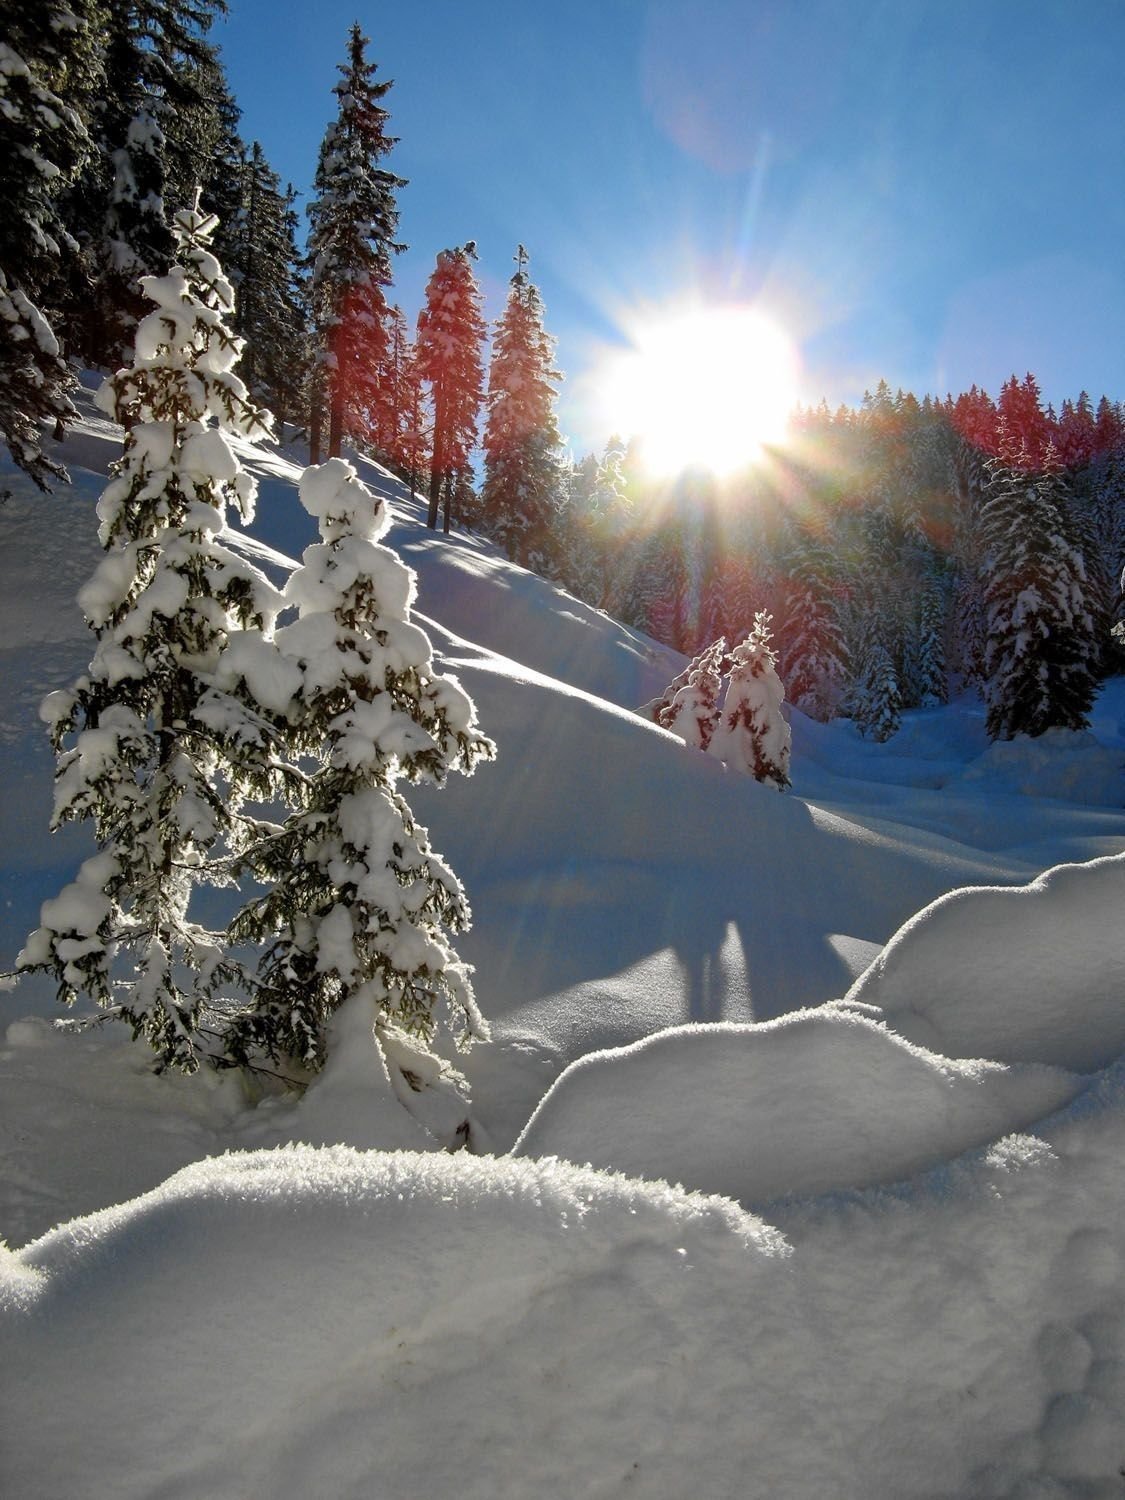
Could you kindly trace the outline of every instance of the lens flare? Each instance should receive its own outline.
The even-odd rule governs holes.
[[[601,383],[601,404],[609,424],[623,435],[639,439],[644,460],[652,471],[666,475],[697,466],[722,476],[753,462],[764,446],[781,441],[797,398],[799,366],[796,348],[783,330],[758,309],[744,306],[702,306],[674,312],[642,322],[633,332],[632,347],[608,360]]]

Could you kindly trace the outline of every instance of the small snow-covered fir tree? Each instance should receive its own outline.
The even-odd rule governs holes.
[[[442,783],[451,768],[468,773],[495,748],[477,727],[474,705],[454,678],[436,672],[428,637],[409,619],[415,576],[380,540],[390,522],[385,503],[360,482],[352,466],[339,458],[306,470],[300,482],[301,501],[318,522],[322,541],[309,547],[287,588],[286,602],[299,608],[299,618],[276,632],[276,647],[298,670],[301,685],[285,715],[293,747],[320,759],[296,808],[278,835],[261,843],[245,861],[270,888],[246,907],[231,929],[236,940],[269,941],[256,983],[254,1006],[232,1033],[232,1044],[244,1058],[257,1049],[315,1072],[325,1062],[330,1019],[344,1006],[365,1008],[392,1079],[416,1085],[420,1068],[436,1063],[430,1044],[443,1021],[461,1044],[488,1035],[464,967],[445,936],[469,925],[469,908],[461,884],[436,853],[398,788],[400,780]]]
[[[100,535],[108,553],[79,597],[98,641],[88,670],[69,692],[52,693],[43,709],[58,750],[54,823],[92,819],[99,847],[72,883],[42,907],[41,922],[17,960],[19,969],[51,972],[67,1004],[83,992],[150,1042],[162,1066],[193,1070],[223,1003],[217,992],[236,975],[214,935],[188,913],[192,892],[200,880],[225,878],[208,860],[224,842],[235,847],[253,828],[240,820],[243,797],[266,795],[274,785],[263,718],[216,687],[216,673],[230,636],[242,626],[265,628],[282,600],[265,578],[219,541],[228,504],[249,519],[255,498],[255,482],[242,468],[227,436],[267,434],[270,418],[249,401],[244,383],[231,372],[241,347],[228,328],[234,295],[207,243],[216,221],[192,209],[175,216],[178,258],[166,276],[144,278],[143,290],[155,307],[137,326],[134,363],[108,379],[97,394],[100,408],[126,426],[123,455],[99,503]]]
[[[657,723],[681,737],[688,746],[704,750],[708,748],[720,715],[719,701],[724,673],[730,668],[730,659],[726,656],[726,640],[720,637],[696,657],[685,671],[677,677],[654,706],[654,718]]]
[[[756,615],[750,634],[729,654],[729,674],[719,718],[706,749],[733,769],[747,772],[759,780],[782,791],[791,784],[789,774],[791,730],[782,713],[785,692],[776,670],[777,658],[771,643],[771,618],[763,610]]]

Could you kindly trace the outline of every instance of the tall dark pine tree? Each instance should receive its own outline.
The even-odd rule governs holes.
[[[246,343],[238,370],[255,397],[267,403],[279,422],[304,419],[306,319],[295,238],[297,222],[291,189],[285,192],[256,141],[241,161],[237,175],[239,204],[236,222],[226,235],[229,247],[224,263],[236,291],[235,330]]]
[[[3,7],[3,40],[0,44],[0,199],[8,208],[0,217],[0,434],[15,462],[43,489],[49,477],[65,477],[62,468],[42,451],[43,424],[61,425],[73,411],[68,394],[72,381],[49,316],[51,300],[65,279],[63,263],[77,248],[59,216],[58,191],[82,168],[91,147],[85,124],[69,100],[90,56],[90,27],[62,4],[31,5],[6,3]]]
[[[555,412],[555,387],[561,376],[553,367],[554,340],[544,331],[542,299],[527,274],[527,253],[521,244],[505,310],[495,326],[488,392],[488,411],[484,436],[485,476],[481,499],[484,526],[514,561],[547,575],[553,570],[554,524],[560,485],[560,439]]]
[[[429,528],[436,529],[443,489],[445,495],[444,530],[448,533],[454,477],[465,468],[477,440],[477,421],[483,397],[482,348],[486,330],[481,308],[481,297],[471,265],[477,254],[474,241],[462,247],[442,251],[426,288],[426,301],[418,319],[415,351],[418,373],[429,386],[433,417],[432,453],[428,519]]]
[[[173,201],[177,191],[186,198],[194,190],[187,164],[178,172],[172,161],[177,152],[192,151],[199,124],[210,108],[205,92],[222,71],[206,37],[216,15],[225,13],[225,0],[102,0],[105,39],[99,93],[90,126],[96,149],[93,165],[77,186],[69,212],[86,256],[93,292],[74,316],[83,355],[96,364],[116,364],[126,357],[132,328],[144,305],[138,278],[165,272],[172,254],[171,216],[185,204]],[[196,121],[195,131],[183,129],[189,118]]]
[[[326,403],[329,422],[329,455],[338,456],[344,435],[363,440],[368,436],[369,411],[377,398],[377,373],[386,358],[387,306],[383,289],[392,284],[391,255],[405,247],[395,241],[398,218],[395,193],[406,182],[379,165],[397,142],[387,132],[389,113],[381,104],[392,82],[375,83],[376,65],[367,61],[365,50],[370,43],[356,23],[349,34],[347,59],[340,67],[341,78],[335,89],[339,112],[324,136],[315,180],[316,196],[309,208],[309,255],[312,316],[319,344],[317,381],[320,397],[314,417],[314,449],[319,447],[319,407]]]
[[[1036,736],[1053,727],[1086,728],[1096,686],[1094,627],[1085,602],[1085,565],[1066,528],[1065,478],[1049,450],[1043,471],[1032,472],[1022,449],[990,462],[991,480],[981,517],[986,554],[985,583],[988,635],[985,659],[988,733],[992,739],[1009,739],[1020,733]]]

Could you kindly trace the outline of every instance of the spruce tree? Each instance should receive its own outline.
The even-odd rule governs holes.
[[[900,729],[902,700],[899,680],[890,651],[882,640],[876,637],[872,639],[863,657],[861,670],[849,696],[849,708],[853,719],[861,734],[882,744]]]
[[[729,653],[727,684],[718,720],[706,749],[731,768],[752,774],[756,779],[781,791],[791,785],[789,774],[791,732],[781,710],[785,692],[776,670],[777,658],[771,643],[770,615],[760,611],[747,638]]]
[[[376,65],[366,60],[368,41],[356,23],[349,34],[346,60],[339,68],[341,79],[334,89],[339,109],[322,142],[315,181],[316,196],[309,207],[309,252],[311,309],[318,342],[318,384],[329,421],[328,455],[338,456],[344,436],[363,443],[369,439],[371,409],[377,401],[377,375],[386,357],[387,309],[384,290],[392,281],[391,256],[405,247],[395,241],[398,219],[395,192],[406,183],[380,164],[397,142],[387,134],[389,114],[382,104],[392,81],[375,82]],[[321,417],[319,407],[313,416],[317,436]]]
[[[193,209],[175,216],[179,260],[165,276],[145,278],[142,289],[155,306],[137,327],[133,363],[104,382],[98,406],[125,426],[124,452],[99,503],[100,535],[108,554],[79,597],[97,641],[90,667],[69,692],[53,693],[43,708],[58,751],[54,824],[91,819],[99,846],[72,884],[43,906],[41,922],[18,959],[19,969],[53,973],[65,1004],[84,993],[151,1043],[159,1069],[171,1065],[190,1072],[216,1045],[210,1034],[225,1024],[220,990],[238,977],[217,938],[190,916],[191,895],[200,881],[226,879],[211,858],[252,835],[256,825],[242,816],[243,799],[275,791],[268,732],[261,711],[238,701],[219,686],[221,656],[241,628],[267,629],[281,598],[262,575],[219,541],[228,504],[249,520],[256,491],[228,439],[268,434],[269,418],[251,403],[241,380],[231,372],[241,347],[229,328],[234,293],[206,245],[216,222]]]
[[[353,466],[338,458],[306,470],[300,482],[301,501],[318,522],[321,540],[307,549],[286,590],[286,603],[298,607],[300,618],[276,631],[276,648],[298,673],[300,685],[283,717],[282,730],[291,749],[315,759],[302,795],[280,832],[247,852],[244,865],[266,884],[266,892],[247,906],[231,928],[235,941],[268,942],[254,987],[254,1007],[231,1029],[231,1052],[240,1062],[262,1052],[316,1072],[326,1059],[329,1021],[342,1006],[364,1007],[393,1079],[402,1070],[403,1046],[432,1061],[431,1044],[443,1023],[463,1045],[488,1034],[464,967],[446,937],[468,926],[469,908],[459,882],[432,847],[398,787],[401,781],[442,783],[451,769],[468,773],[495,748],[477,727],[474,706],[454,678],[436,672],[427,636],[409,619],[415,576],[380,541],[390,522],[386,504],[358,480]]]
[[[1085,569],[1083,559],[1067,532],[1065,480],[1049,449],[1044,470],[1035,473],[1022,456],[999,458],[990,463],[990,484],[981,517],[987,555],[985,585],[988,637],[985,659],[988,733],[992,739],[1009,739],[1020,733],[1036,736],[1053,727],[1086,728],[1096,688],[1096,648],[1093,623],[1085,601]]]
[[[209,108],[203,94],[219,65],[206,37],[216,15],[225,13],[224,0],[100,0],[104,31],[100,79],[90,123],[95,149],[91,170],[83,174],[68,205],[69,219],[82,246],[92,289],[82,305],[74,310],[73,342],[91,363],[112,365],[127,357],[132,328],[145,307],[139,284],[141,276],[165,272],[173,251],[173,236],[167,213],[175,192],[188,193],[195,184],[173,161],[176,150],[195,152],[193,133],[181,128],[190,117],[199,121]]]
[[[282,191],[277,174],[270,167],[258,142],[243,154],[237,173],[239,208],[234,226],[228,230],[229,260],[224,262],[236,291],[235,327],[245,346],[238,370],[254,397],[268,405],[283,428],[285,421],[303,422],[307,409],[307,335],[304,289],[299,276],[293,189]]]
[[[629,542],[634,516],[624,472],[624,448],[619,439],[611,439],[607,444],[597,470],[590,498],[587,525],[598,583],[595,604],[615,618],[620,615],[628,588],[631,570]]]
[[[451,494],[457,472],[465,468],[477,441],[477,421],[483,397],[482,347],[486,332],[479,289],[471,265],[476,256],[475,242],[441,252],[426,288],[425,305],[418,317],[415,354],[417,372],[429,387],[433,421],[428,526],[436,530],[443,487],[445,492],[444,531],[449,531]]]
[[[555,525],[560,493],[560,439],[555,412],[555,387],[561,377],[553,367],[554,340],[544,331],[542,299],[527,273],[527,251],[518,246],[516,274],[512,277],[506,308],[495,328],[489,378],[486,425],[484,434],[485,474],[481,498],[483,525],[513,561],[549,576],[555,568]]]
[[[74,412],[68,394],[74,384],[53,325],[51,301],[59,295],[77,246],[64,224],[59,205],[60,192],[84,166],[91,147],[85,124],[69,97],[79,93],[92,42],[84,6],[5,4],[3,38],[0,42],[0,199],[8,208],[0,218],[0,435],[16,464],[41,488],[47,488],[49,477],[66,478],[64,469],[42,450],[43,428],[63,426]]]
[[[825,544],[802,528],[793,527],[783,551],[784,603],[780,658],[781,670],[792,704],[824,723],[835,715],[847,682],[849,656],[840,617],[839,570]]]
[[[400,307],[396,305],[388,309],[384,359],[378,374],[376,402],[370,410],[372,447],[381,460],[408,475],[406,432],[410,424],[413,395],[413,350],[408,336],[406,319]]]
[[[685,671],[677,677],[654,706],[654,721],[679,736],[690,747],[707,750],[720,715],[719,702],[724,674],[730,669],[731,662],[727,655],[725,639],[720,637],[696,657]]]

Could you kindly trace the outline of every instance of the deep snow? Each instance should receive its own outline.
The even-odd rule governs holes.
[[[60,1034],[50,987],[26,982],[3,1000],[0,1220],[4,1342],[0,1408],[5,1480],[20,1497],[460,1495],[852,1497],[1121,1496],[1125,1448],[1125,1063],[1120,987],[1125,836],[1125,682],[1103,691],[1090,733],[988,747],[977,703],[915,713],[885,746],[793,714],[792,792],[781,795],[725,768],[630,712],[662,690],[684,660],[505,562],[479,537],[434,537],[395,480],[363,465],[397,512],[389,541],[419,574],[419,614],[439,657],[473,696],[499,759],[441,790],[408,794],[474,904],[475,928],[458,941],[496,1040],[468,1054],[477,1141],[516,1156],[443,1156],[389,1094],[356,1016],[342,1016],[333,1063],[303,1101],[249,1100],[233,1077],[157,1078],[117,1027]],[[13,477],[0,554],[0,967],[88,848],[81,830],[48,836],[51,763],[36,705],[85,666],[91,643],[73,600],[98,558],[92,509],[120,435],[91,411],[65,447],[75,486],[43,500]],[[262,484],[254,556],[279,582],[312,534],[292,491],[297,472],[276,450],[251,457]]]

